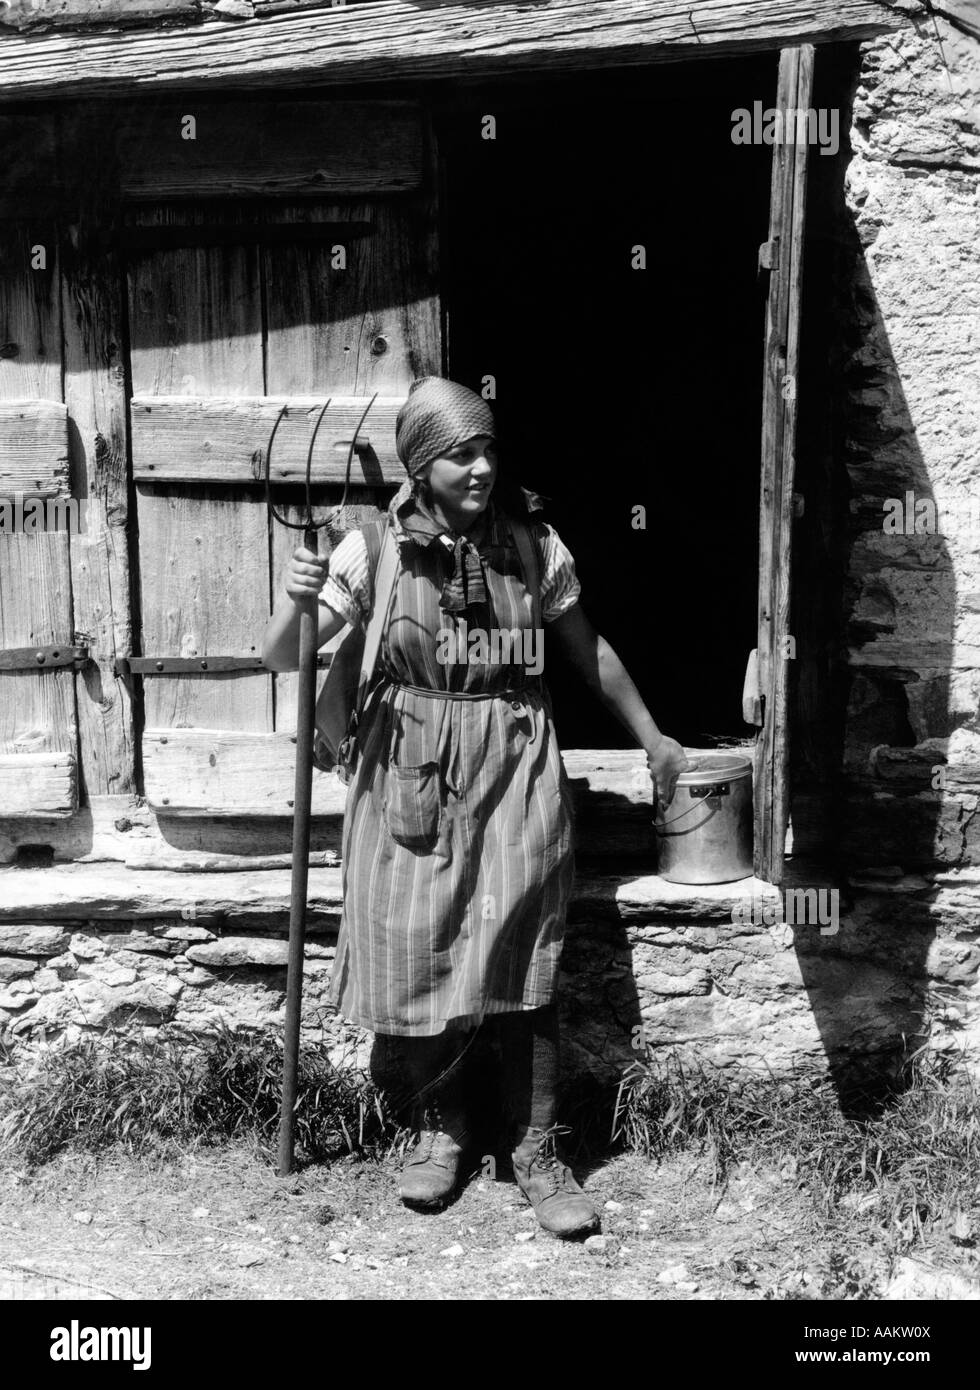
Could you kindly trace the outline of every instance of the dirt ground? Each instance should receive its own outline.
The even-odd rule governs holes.
[[[342,1161],[279,1179],[266,1159],[249,1148],[226,1148],[165,1160],[67,1156],[30,1175],[8,1162],[0,1167],[0,1298],[97,1297],[214,1300],[305,1299],[654,1299],[661,1300],[881,1298],[889,1272],[888,1259],[870,1238],[859,1250],[841,1222],[821,1220],[789,1165],[781,1173],[740,1170],[722,1191],[712,1187],[706,1164],[686,1155],[661,1163],[632,1155],[577,1174],[601,1211],[604,1242],[562,1242],[542,1232],[508,1172],[491,1181],[478,1173],[453,1205],[437,1215],[413,1213],[400,1205],[394,1188],[397,1162]]]

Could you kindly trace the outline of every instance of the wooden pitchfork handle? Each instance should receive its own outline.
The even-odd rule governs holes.
[[[317,598],[313,596],[303,604],[300,614],[297,705],[296,759],[293,803],[294,815],[288,961],[285,1015],[282,1103],[278,1151],[278,1171],[280,1176],[287,1176],[293,1167],[295,1117],[304,959],[304,948],[311,827],[311,812],[319,615]],[[304,532],[304,546],[318,556],[318,530],[311,529]]]

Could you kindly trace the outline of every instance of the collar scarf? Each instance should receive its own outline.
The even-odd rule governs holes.
[[[452,568],[444,583],[440,599],[440,606],[444,612],[457,613],[473,605],[489,603],[483,562],[476,545],[467,535],[459,535],[446,529],[421,501],[413,495],[411,481],[406,481],[389,504],[397,539],[410,541],[424,548],[434,543],[446,549],[452,556]],[[491,500],[481,520],[492,527],[497,516]]]
[[[489,602],[483,562],[476,545],[466,535],[458,536],[445,528],[413,493],[412,484],[410,480],[402,484],[388,506],[396,540],[400,543],[415,543],[423,548],[436,542],[452,554],[452,570],[444,583],[439,605],[444,612],[457,613],[473,604]],[[484,535],[495,538],[495,543],[502,543],[498,532],[507,515],[491,498],[481,520],[486,528]],[[521,487],[518,494],[529,517],[543,509],[545,500],[537,493]]]

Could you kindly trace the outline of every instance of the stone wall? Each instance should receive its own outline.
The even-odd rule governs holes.
[[[667,890],[659,879],[644,876],[580,875],[570,917],[561,985],[567,1072],[613,1081],[648,1045],[661,1054],[675,1049],[690,1060],[761,1072],[889,1070],[905,1045],[923,1042],[930,1014],[935,1041],[980,1058],[980,998],[976,985],[980,957],[975,914],[977,885],[950,874],[946,882],[884,873],[840,899],[840,920],[791,926],[763,914],[775,891],[753,880],[748,898],[725,887]],[[70,1041],[92,1030],[175,1027],[205,1034],[221,1027],[281,1028],[284,1010],[288,873],[220,876],[248,880],[244,893],[195,908],[172,901],[165,916],[144,913],[125,922],[106,917],[21,922],[0,919],[0,1035],[8,1042]],[[365,1063],[370,1039],[337,1018],[326,1002],[340,904],[337,870],[315,870],[306,963],[304,1025],[308,1037],[327,1038],[337,1058]],[[105,885],[110,869],[79,868],[77,897],[86,897],[82,877]],[[116,876],[135,879],[141,892],[154,877],[116,866]],[[208,885],[187,875],[188,903]],[[30,880],[32,870],[6,870],[5,875]]]
[[[906,867],[980,863],[980,723],[980,111],[980,43],[944,21],[929,21],[918,35],[895,35],[866,46],[854,98],[853,153],[846,175],[846,201],[856,235],[841,292],[844,388],[840,443],[849,481],[850,534],[845,602],[849,686],[844,747],[847,849],[853,863],[897,862]],[[911,493],[915,500],[939,499],[938,530],[889,535],[883,528],[884,503]]]

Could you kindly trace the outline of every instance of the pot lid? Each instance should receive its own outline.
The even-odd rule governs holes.
[[[696,755],[688,754],[688,760],[695,764],[694,768],[679,774],[677,786],[696,786],[723,780],[735,780],[752,775],[752,759],[740,753],[714,753],[704,755]]]

